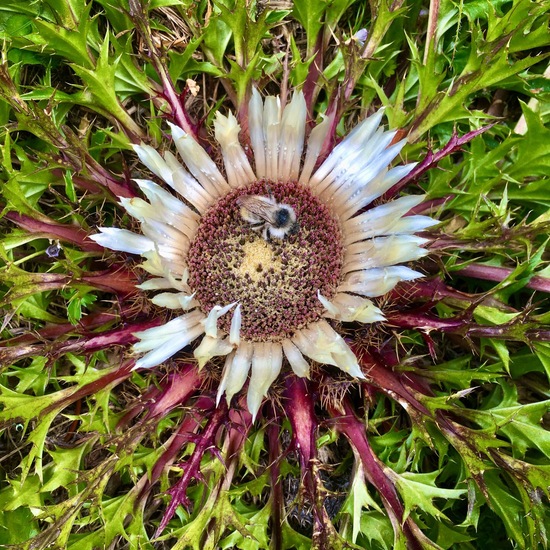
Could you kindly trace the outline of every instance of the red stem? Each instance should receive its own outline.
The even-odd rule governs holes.
[[[404,520],[404,507],[400,500],[393,481],[385,472],[386,467],[373,452],[368,441],[364,423],[356,418],[348,399],[344,399],[342,403],[344,414],[339,410],[329,405],[329,411],[333,417],[335,426],[348,440],[351,446],[355,449],[363,464],[366,480],[376,488],[383,502],[393,527],[397,539],[398,533],[402,531],[408,540],[408,547],[412,550],[420,550],[422,546],[414,532],[419,530],[410,517]]]
[[[31,332],[28,332],[0,342],[0,347],[12,347],[18,344],[28,344],[45,340],[55,340],[68,333],[86,334],[95,329],[119,319],[119,315],[115,313],[107,313],[101,312],[99,313],[92,313],[83,317],[76,326],[70,323],[65,323],[58,325],[46,325],[43,329]]]
[[[186,493],[187,489],[192,480],[202,480],[202,475],[200,472],[200,464],[205,453],[211,448],[215,448],[215,437],[221,425],[227,421],[228,410],[224,399],[219,406],[212,411],[212,408],[206,410],[198,417],[197,422],[202,420],[208,418],[207,424],[203,432],[195,437],[196,443],[192,454],[189,459],[185,461],[183,474],[179,481],[167,491],[173,497],[166,511],[153,538],[159,537],[176,511],[177,507],[181,504],[186,506],[190,503]],[[193,407],[194,414],[198,415],[197,407]]]
[[[73,226],[57,223],[43,215],[40,218],[32,217],[12,211],[5,214],[5,217],[14,223],[41,238],[57,239],[75,244],[85,251],[98,252],[102,252],[104,248],[88,238],[88,232],[78,226]]]
[[[513,273],[514,269],[510,268],[494,266],[489,266],[478,264],[472,264],[453,272],[461,275],[490,281],[501,282],[506,279],[509,275]],[[525,286],[531,289],[543,292],[550,293],[550,278],[534,275]]]
[[[282,454],[280,439],[280,434],[282,429],[279,416],[275,407],[272,407],[272,415],[268,422],[266,430],[269,443],[268,449],[269,455],[269,474],[271,481],[271,492],[272,514],[270,522],[271,524],[271,544],[272,550],[283,550],[283,537],[282,532],[284,499],[280,474],[280,461]]]
[[[75,392],[59,400],[54,402],[44,410],[42,414],[45,415],[54,410],[61,410],[65,408],[69,405],[89,395],[93,395],[109,386],[115,386],[131,376],[132,370],[135,362],[132,358],[121,363],[119,367],[113,369],[105,372],[101,377],[75,391]]]
[[[12,364],[15,361],[32,356],[42,356],[54,359],[66,353],[70,352],[79,354],[92,352],[106,349],[112,346],[127,346],[134,343],[138,340],[134,335],[135,332],[141,331],[160,325],[163,320],[157,319],[137,323],[103,333],[93,337],[84,337],[70,340],[66,342],[55,342],[39,345],[26,345],[7,348],[0,348],[0,365]]]

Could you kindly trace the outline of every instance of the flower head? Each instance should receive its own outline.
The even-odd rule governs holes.
[[[326,118],[312,130],[305,146],[307,104],[299,91],[283,109],[277,96],[262,99],[255,89],[249,105],[249,137],[253,152],[253,167],[239,139],[240,126],[233,115],[216,114],[215,135],[223,156],[225,176],[193,137],[171,124],[173,140],[183,164],[169,151],[163,157],[149,145],[134,146],[141,161],[177,194],[178,198],[151,180],[136,180],[147,201],[140,198],[122,199],[122,206],[141,223],[142,235],[121,229],[103,228],[92,238],[106,247],[143,256],[143,268],[153,276],[139,287],[159,292],[151,299],[155,305],[183,312],[163,325],[139,332],[133,350],[139,356],[135,368],[155,367],[199,338],[194,354],[200,368],[214,357],[226,357],[217,400],[224,395],[228,401],[243,388],[250,373],[247,396],[248,409],[255,417],[268,390],[286,363],[298,377],[309,377],[310,361],[336,366],[356,379],[365,377],[352,350],[330,321],[371,323],[384,320],[383,312],[369,299],[384,295],[402,281],[413,280],[422,274],[400,264],[424,257],[426,240],[413,234],[436,223],[430,217],[406,214],[425,197],[408,196],[374,207],[366,208],[411,171],[413,164],[388,168],[405,143],[393,143],[395,133],[381,129],[382,110],[359,124],[330,153],[318,167],[319,156],[331,123]]]

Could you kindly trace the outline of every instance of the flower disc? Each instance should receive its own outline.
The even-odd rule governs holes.
[[[207,313],[218,304],[240,303],[242,310],[241,338],[251,341],[276,341],[291,336],[298,330],[321,317],[324,308],[318,297],[318,292],[329,299],[333,296],[340,280],[343,258],[340,227],[326,206],[305,187],[295,182],[283,183],[259,181],[247,187],[238,189],[221,198],[203,217],[188,254],[189,282],[203,311]],[[278,202],[292,206],[297,216],[298,228],[283,239],[267,239],[249,223],[242,218],[237,200],[244,195],[270,196]],[[229,333],[230,315],[226,315],[219,319],[219,327]]]

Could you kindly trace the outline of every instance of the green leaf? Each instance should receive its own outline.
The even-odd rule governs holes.
[[[32,21],[27,15],[19,14],[15,14],[5,18],[1,17],[0,32],[4,31],[2,34],[6,37],[24,36],[28,34],[32,31]]]
[[[224,63],[224,56],[232,35],[231,29],[223,19],[220,13],[214,13],[211,16],[206,27],[203,31],[203,46],[206,48],[212,59],[219,68],[223,67]]]
[[[509,488],[500,479],[497,471],[491,470],[484,473],[484,478],[490,497],[490,505],[499,516],[503,522],[509,537],[517,543],[520,548],[526,548],[524,535],[522,529],[522,518],[525,512],[521,503],[518,499],[513,496]]]
[[[354,469],[349,493],[339,512],[340,515],[349,516],[352,526],[351,541],[356,543],[360,532],[373,534],[369,540],[379,540],[382,544],[384,539],[377,539],[375,532],[370,533],[369,529],[364,530],[362,514],[363,508],[367,509],[372,508],[382,514],[382,511],[378,505],[373,499],[369,493],[365,481],[365,477],[363,466],[361,462],[357,462]],[[373,517],[374,524],[376,522]],[[386,525],[386,531],[388,526]]]
[[[78,479],[79,471],[83,464],[84,457],[88,450],[86,445],[80,445],[73,448],[66,448],[62,447],[56,450],[49,450],[48,453],[51,457],[53,461],[47,469],[47,479],[44,484],[42,490],[44,492],[52,492],[61,487],[65,488],[71,497],[77,494],[78,488],[75,483]]]
[[[550,382],[550,344],[542,342],[534,342],[533,345],[533,349],[535,352],[536,356],[545,370],[548,379]]]
[[[44,395],[45,393],[46,387],[50,380],[50,376],[46,368],[48,360],[44,357],[33,357],[30,365],[28,365],[23,368],[15,370],[12,374],[19,379],[19,381],[15,389],[22,394],[26,393],[30,390],[33,390],[34,395]]]
[[[550,457],[550,433],[541,426],[542,417],[550,410],[550,400],[537,402],[523,405],[514,403],[515,390],[508,386],[501,385],[505,390],[504,397],[498,405],[485,410],[463,409],[461,415],[475,422],[488,432],[495,434],[500,433],[506,435],[513,445],[514,450],[520,455],[524,455],[527,449],[535,448],[541,451],[546,457]]]
[[[394,480],[405,505],[404,517],[408,517],[413,510],[420,509],[439,520],[448,519],[443,512],[436,507],[433,503],[433,499],[440,498],[447,500],[452,499],[458,499],[467,493],[467,489],[448,489],[440,488],[435,485],[436,478],[440,475],[441,471],[436,471],[429,473],[419,473],[405,472],[398,474],[391,472],[390,475]]]
[[[93,69],[93,59],[90,55],[87,45],[86,38],[88,34],[90,21],[89,14],[80,19],[81,23],[78,30],[71,30],[40,19],[35,20],[34,24],[37,28],[37,33],[26,37],[36,45],[42,47],[51,52],[52,54],[61,56],[81,66]],[[88,13],[92,4],[89,2]]]
[[[121,57],[113,58],[109,52],[109,34],[107,34],[102,42],[97,64],[90,68],[87,66],[76,63],[72,65],[73,70],[83,81],[86,87],[85,91],[89,93],[91,97],[86,103],[97,111],[99,106],[104,113],[118,120],[131,132],[136,136],[142,136],[141,129],[122,106],[117,96],[115,87],[117,70]]]
[[[0,511],[0,545],[5,546],[22,543],[36,535],[40,532],[40,528],[31,511],[30,508],[19,508],[13,511]]]
[[[407,550],[406,541],[400,532],[397,536],[397,543],[394,537],[394,533],[389,519],[385,514],[375,511],[367,511],[362,514],[360,520],[360,533],[357,542],[362,547],[368,548],[373,546],[373,542],[378,543],[383,550]]]
[[[310,58],[313,56],[318,35],[323,25],[322,20],[323,14],[327,8],[328,4],[327,0],[301,0],[293,3],[293,14],[304,28],[307,39],[307,57]]]
[[[512,164],[507,170],[510,176],[518,180],[528,177],[532,177],[537,175],[544,176],[548,175],[550,168],[550,130],[543,125],[538,114],[533,111],[526,105],[522,103],[522,110],[527,123],[527,132],[517,143],[517,153]]]

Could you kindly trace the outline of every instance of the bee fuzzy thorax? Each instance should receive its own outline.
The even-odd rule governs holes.
[[[276,239],[283,239],[287,236],[297,232],[298,228],[297,216],[293,207],[285,203],[280,203],[270,196],[268,197],[260,195],[245,195],[238,198],[237,203],[240,208],[240,214],[242,219],[250,224],[253,229],[260,232],[265,240]]]

